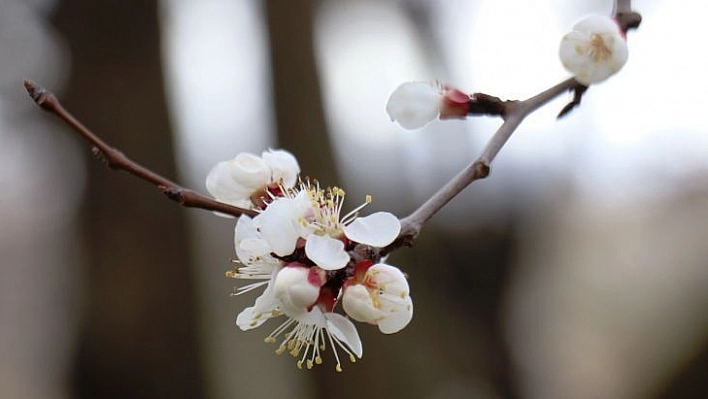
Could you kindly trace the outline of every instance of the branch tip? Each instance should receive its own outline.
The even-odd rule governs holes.
[[[52,100],[54,97],[53,93],[50,92],[30,79],[25,79],[23,83],[25,88],[32,99],[35,103],[45,110],[49,109],[47,102]]]
[[[573,99],[567,104],[562,109],[557,116],[557,119],[560,119],[568,114],[574,109],[581,104],[582,97],[589,87],[576,82],[576,85],[572,88],[573,92]]]

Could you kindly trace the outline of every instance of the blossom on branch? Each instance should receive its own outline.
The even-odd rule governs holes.
[[[329,344],[336,360],[335,370],[342,371],[338,350],[344,351],[352,362],[362,356],[362,346],[355,326],[349,318],[377,325],[382,332],[389,334],[399,331],[408,324],[412,316],[412,304],[407,283],[402,272],[395,267],[379,263],[377,251],[364,251],[365,255],[355,249],[362,245],[372,248],[382,248],[392,243],[402,230],[398,218],[387,212],[378,212],[359,218],[360,211],[371,202],[371,197],[348,213],[343,213],[345,192],[337,187],[323,189],[308,180],[294,184],[287,178],[297,161],[278,155],[285,167],[277,169],[268,154],[284,154],[284,151],[270,151],[261,158],[250,155],[238,155],[230,165],[219,164],[210,174],[211,186],[219,189],[224,199],[237,196],[224,189],[230,187],[240,191],[244,186],[261,194],[255,202],[253,193],[247,197],[258,214],[254,217],[241,216],[236,224],[234,240],[237,258],[236,267],[226,275],[235,279],[258,280],[236,290],[236,296],[263,287],[263,291],[253,305],[240,312],[235,323],[244,331],[256,328],[272,318],[283,316],[288,318],[267,337],[265,342],[275,342],[280,335],[285,336],[275,353],[288,352],[299,359],[296,365],[310,367],[322,363],[321,352]],[[337,312],[341,300],[348,302],[341,307],[346,316]]]
[[[602,82],[620,70],[626,62],[628,57],[628,51],[625,36],[615,19],[605,16],[591,15],[584,18],[575,24],[572,31],[568,33],[562,38],[559,51],[560,58],[564,67],[573,74],[576,80],[586,86],[596,83]]]
[[[412,300],[409,294],[409,286],[403,273],[396,267],[382,263],[373,265],[363,263],[355,269],[355,274],[345,284],[342,300],[343,307],[346,313],[355,320],[377,325],[382,333],[389,334],[397,332],[404,328],[411,320],[413,311]]]
[[[297,182],[297,178],[300,171],[299,165],[295,157],[289,152],[282,150],[269,150],[262,153],[261,157],[248,153],[240,153],[233,159],[219,163],[209,172],[206,182],[206,187],[210,194],[220,201],[238,207],[248,209],[261,209],[264,205],[264,201],[269,200],[269,192],[276,192],[282,188],[292,188]]]
[[[398,122],[403,128],[411,130],[421,128],[436,118],[444,119],[455,118],[465,118],[468,112],[469,95],[457,89],[435,82],[408,82],[400,85],[391,95],[386,106],[386,110],[392,121]]]

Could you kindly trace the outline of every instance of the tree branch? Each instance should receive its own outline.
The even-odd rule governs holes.
[[[474,181],[486,178],[489,174],[491,164],[507,141],[525,118],[543,105],[566,91],[575,89],[579,84],[574,79],[570,78],[524,101],[510,101],[504,102],[503,123],[488,142],[481,154],[476,160],[460,172],[434,194],[423,204],[411,214],[401,220],[402,229],[398,239],[388,247],[384,249],[382,253],[387,253],[403,245],[411,245],[417,237],[424,224],[450,201]]]
[[[631,4],[631,0],[615,0],[613,10],[613,14],[621,28],[625,33],[630,29],[634,29],[638,28],[642,20],[641,16],[639,13],[632,11]]]
[[[111,169],[125,171],[154,185],[170,199],[184,206],[219,212],[237,217],[243,215],[256,216],[256,211],[238,208],[212,199],[192,190],[184,188],[164,177],[152,171],[133,161],[117,149],[110,146],[88,129],[64,108],[54,94],[48,91],[31,80],[25,80],[24,85],[30,96],[41,108],[54,114],[64,121],[69,125],[93,146],[93,153]]]
[[[490,165],[511,136],[526,117],[559,95],[567,91],[574,91],[573,100],[563,108],[558,117],[564,116],[579,105],[587,87],[570,78],[532,97],[522,101],[503,101],[496,97],[477,92],[469,98],[468,115],[496,115],[502,118],[503,122],[487,144],[478,158],[455,176],[412,213],[401,220],[401,232],[396,241],[387,247],[380,250],[367,247],[359,250],[378,252],[380,257],[400,247],[412,245],[425,223],[468,186],[475,181],[486,178],[490,172]],[[186,189],[131,160],[121,152],[105,143],[65,110],[53,94],[29,80],[24,80],[25,87],[32,98],[41,108],[53,113],[63,120],[88,141],[92,144],[94,153],[112,169],[123,170],[154,185],[170,199],[184,206],[219,212],[237,217],[243,215],[255,216],[258,212],[239,208],[213,200],[192,190]],[[624,32],[638,27],[641,22],[641,15],[631,10],[631,0],[615,0],[613,14]]]
[[[380,252],[384,255],[402,246],[411,246],[419,234],[424,224],[457,195],[473,182],[487,177],[490,172],[490,165],[501,149],[521,123],[527,116],[559,95],[567,91],[573,91],[574,95],[573,100],[563,108],[558,117],[562,117],[580,104],[581,99],[588,87],[577,82],[574,78],[570,78],[524,101],[500,101],[498,98],[477,93],[471,99],[482,98],[486,100],[483,107],[474,109],[470,106],[470,115],[491,114],[499,115],[505,120],[489,141],[480,156],[472,163],[455,176],[412,213],[401,220],[402,229],[397,240]],[[637,28],[641,22],[641,15],[631,10],[631,0],[615,0],[613,14],[621,28],[625,33],[630,29]],[[501,110],[489,105],[500,106]]]

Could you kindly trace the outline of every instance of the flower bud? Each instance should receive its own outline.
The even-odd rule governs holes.
[[[469,96],[459,90],[447,86],[429,82],[408,82],[402,84],[392,93],[386,106],[386,110],[392,120],[397,122],[405,129],[416,129],[421,128],[438,117],[443,118],[464,118],[467,114]]]
[[[409,287],[405,277],[398,268],[385,264],[377,264],[370,267],[366,272],[362,281],[356,281],[345,287],[342,299],[342,304],[346,313],[355,320],[377,325],[381,332],[388,334],[397,332],[404,328],[411,320],[413,311],[412,300],[409,295]]]
[[[291,263],[278,272],[274,284],[274,294],[276,299],[279,303],[281,311],[290,316],[302,313],[308,311],[310,307],[316,303],[323,281],[318,269],[314,267],[309,268],[297,263]]]

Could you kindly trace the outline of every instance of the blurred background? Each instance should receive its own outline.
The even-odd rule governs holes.
[[[255,296],[231,297],[235,282],[224,277],[233,257],[233,221],[169,203],[152,187],[125,174],[112,172],[93,159],[88,146],[54,117],[40,111],[25,94],[21,80],[29,77],[56,92],[66,107],[102,137],[135,160],[184,185],[204,192],[204,179],[211,166],[244,151],[259,153],[269,147],[287,148],[299,158],[304,174],[346,189],[352,207],[370,193],[375,199],[367,211],[387,210],[404,217],[475,157],[500,123],[496,118],[435,122],[418,131],[404,131],[389,121],[384,109],[389,94],[403,81],[440,79],[468,92],[480,91],[507,99],[524,99],[568,77],[555,55],[560,37],[584,13],[610,13],[612,1],[268,0],[0,0],[0,391],[2,398],[358,398],[362,397],[441,398],[708,398],[708,119],[703,100],[708,91],[708,59],[700,46],[707,39],[702,27],[708,7],[702,0],[632,2],[645,19],[639,30],[629,33],[630,61],[616,77],[588,91],[581,107],[559,122],[554,117],[571,96],[557,99],[525,121],[495,161],[490,178],[468,188],[428,224],[414,248],[397,251],[388,261],[408,273],[416,310],[412,323],[400,333],[385,337],[373,326],[359,325],[365,357],[336,374],[331,359],[312,371],[298,371],[292,358],[277,355],[262,341],[277,322],[246,333],[235,327],[235,317]]]

